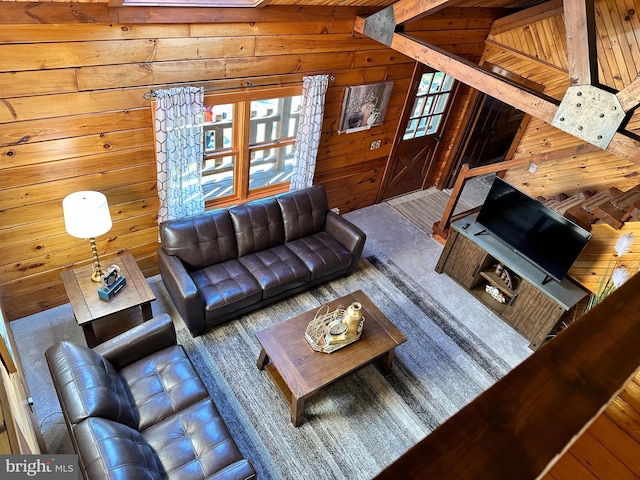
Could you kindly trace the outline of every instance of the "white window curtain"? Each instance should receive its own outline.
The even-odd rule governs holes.
[[[157,186],[160,203],[158,222],[197,214],[204,212],[204,196],[201,182],[203,153],[203,107],[204,91],[203,87],[182,87],[175,88],[155,90],[155,117],[157,173]]]
[[[328,87],[329,75],[318,75],[303,78],[302,103],[299,127],[296,139],[295,161],[290,183],[290,190],[302,189],[312,185],[316,163],[316,159],[321,133],[324,112],[325,94]]]

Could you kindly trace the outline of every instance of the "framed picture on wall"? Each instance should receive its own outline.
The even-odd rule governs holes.
[[[343,101],[341,117],[338,131],[348,133],[367,129],[373,126],[382,124],[384,119],[393,85],[392,81],[378,83],[347,87]]]

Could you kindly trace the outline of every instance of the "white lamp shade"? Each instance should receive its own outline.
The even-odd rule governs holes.
[[[66,231],[72,236],[87,239],[96,237],[106,233],[112,228],[112,223],[106,196],[100,192],[92,191],[79,191],[68,195],[63,200],[63,211]]]

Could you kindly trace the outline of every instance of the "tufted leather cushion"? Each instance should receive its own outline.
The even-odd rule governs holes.
[[[157,351],[177,344],[177,334],[171,317],[166,313],[162,313],[138,325],[92,348],[92,350],[105,358],[118,370]]]
[[[227,428],[216,407],[210,400],[204,400],[178,412],[174,415],[142,432],[145,439],[155,451],[169,478],[192,479],[205,478],[216,473],[216,478],[247,478],[255,473],[242,456],[231,438]]]
[[[64,341],[47,350],[46,355],[58,393],[62,398],[62,403],[66,408],[66,414],[70,423],[75,424],[91,416],[101,417],[122,423],[133,428],[138,428],[139,417],[133,403],[133,399],[118,373],[108,360],[89,348]]]
[[[349,268],[352,260],[351,254],[336,240],[325,232],[320,232],[287,243],[286,246],[300,258],[311,272],[311,281]]]
[[[83,477],[89,479],[138,480],[172,479],[179,480],[190,479],[247,480],[256,476],[252,463],[243,458],[218,411],[182,347],[175,344],[176,334],[170,317],[164,313],[100,345],[94,350],[64,342],[50,347],[45,353],[74,448],[78,454]],[[126,393],[128,410],[139,419],[133,427],[108,418],[87,415],[92,413],[122,418],[121,407],[98,397],[112,397],[112,392],[100,384],[119,384],[117,391]],[[81,410],[85,414],[79,422],[70,421],[69,411],[76,421],[78,410],[86,404],[86,391],[97,406],[92,412]],[[98,353],[98,349],[114,361],[112,365]],[[128,346],[137,352],[124,352]],[[116,372],[113,365],[118,365],[120,369]]]
[[[76,438],[77,452],[88,478],[93,479],[114,479],[158,480],[166,478],[164,470],[151,446],[147,442],[141,433],[125,425],[107,419],[96,417],[91,417],[72,428]]]
[[[198,290],[204,307],[207,313],[212,312],[219,316],[240,309],[258,302],[262,297],[262,290],[259,283],[239,261],[234,259],[216,265],[212,265],[192,273],[191,276]]]
[[[235,235],[228,210],[221,209],[208,212],[196,216],[167,221],[160,224],[160,236],[163,248],[168,254],[177,256],[191,270],[199,269],[209,265],[222,262],[237,256]]]
[[[172,415],[177,411],[207,397],[208,393],[197,373],[180,345],[176,345],[158,351],[121,369],[119,373],[129,390],[139,414],[139,431]]]
[[[300,190],[287,192],[267,199],[255,200],[228,209],[236,240],[237,256],[216,262],[202,261],[200,267],[194,268],[194,261],[189,268],[174,253],[182,250],[178,242],[168,241],[168,228],[164,227],[163,245],[158,249],[158,263],[163,282],[192,335],[200,335],[208,328],[234,318],[305,288],[304,279],[314,284],[329,280],[333,276],[346,275],[356,270],[367,236],[352,223],[329,210],[326,194],[321,184]],[[193,233],[185,232],[183,249],[199,258],[199,251],[188,237]],[[252,281],[233,259],[238,260],[264,290],[259,301]],[[345,250],[351,258],[348,266],[343,263]],[[191,226],[190,221],[180,225]]]
[[[287,193],[278,197],[277,200],[280,206],[284,223],[285,241],[289,242],[308,235],[316,233],[324,229],[326,215],[329,210],[325,191],[323,185],[316,185],[312,187]]]
[[[281,245],[253,254],[244,256],[240,258],[240,262],[246,267],[259,282],[263,290],[262,298],[268,298],[302,285],[308,281],[310,277],[310,271],[306,266],[293,252],[283,245]]]
[[[281,210],[274,198],[250,202],[234,207],[229,210],[236,236],[238,255],[240,257],[267,249],[276,245],[284,244],[284,230]]]

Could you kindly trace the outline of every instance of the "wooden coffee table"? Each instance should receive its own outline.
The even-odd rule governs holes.
[[[345,308],[353,302],[360,302],[365,320],[362,334],[359,340],[330,354],[314,351],[305,339],[305,331],[309,323],[314,317],[318,309],[307,312],[257,333],[257,337],[262,347],[257,363],[258,370],[266,369],[272,378],[290,407],[292,424],[297,427],[304,421],[304,406],[305,400],[333,382],[377,359],[381,359],[382,371],[386,374],[391,373],[395,348],[406,341],[406,337],[372,302],[362,291],[358,291],[328,303],[330,311],[341,306]]]
[[[98,296],[97,290],[102,284],[91,280],[91,265],[61,272],[61,279],[71,305],[76,320],[82,328],[88,346],[93,347],[99,343],[96,338],[93,326],[93,322],[113,315],[129,308],[140,306],[143,320],[148,320],[152,318],[151,302],[156,299],[145,278],[131,254],[126,254],[117,258],[112,262],[120,267],[120,274],[126,277],[126,285],[109,301],[101,300]]]

